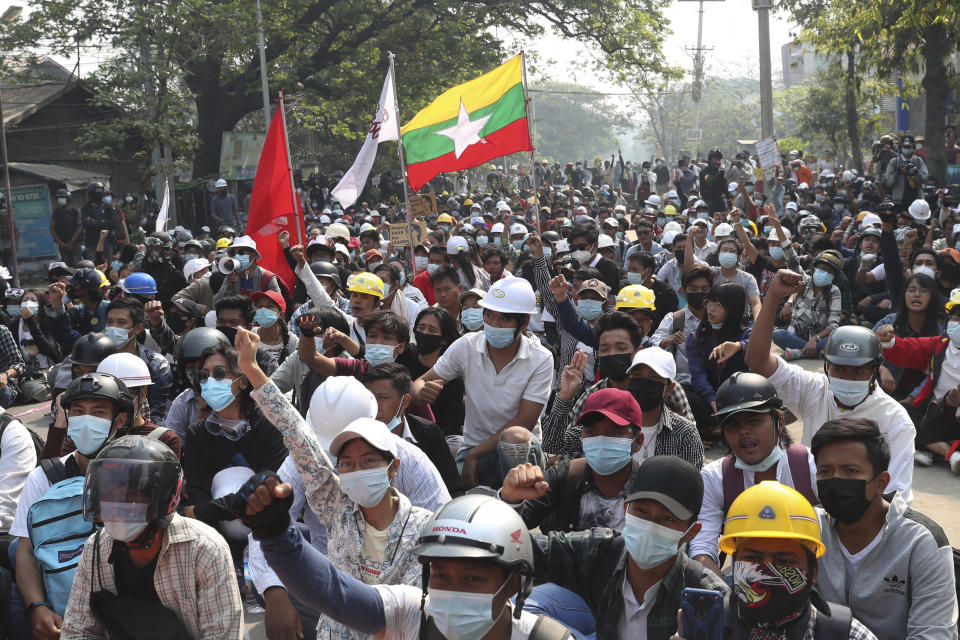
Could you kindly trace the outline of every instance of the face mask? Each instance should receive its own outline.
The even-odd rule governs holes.
[[[121,261],[119,260],[115,260],[111,262],[111,268],[116,271],[119,271],[124,265],[125,264]]]
[[[488,244],[489,240],[490,239],[486,236],[478,236],[476,239],[477,244],[480,246],[485,246]]]
[[[762,472],[766,471],[779,462],[783,458],[784,452],[779,446],[774,445],[773,449],[767,457],[758,463],[754,464],[749,464],[744,462],[737,457],[735,461],[735,467],[744,471]]]
[[[598,357],[598,365],[602,376],[618,382],[621,381],[627,377],[627,369],[631,366],[633,355],[628,353],[623,354],[606,355]]]
[[[433,264],[432,263],[427,265],[427,269],[429,274],[431,275],[435,273],[439,267],[441,265]]]
[[[844,207],[844,205],[840,203],[836,203],[838,204],[834,204],[834,211],[838,212],[838,213],[843,211]]]
[[[68,416],[67,435],[71,438],[80,453],[90,458],[101,449],[108,439],[112,424],[111,420],[90,415]]]
[[[949,321],[947,324],[946,333],[954,346],[960,348],[960,322],[956,321]]]
[[[168,315],[166,319],[167,324],[174,333],[179,334],[185,330],[187,326],[188,320],[179,314]]]
[[[634,272],[627,272],[627,279],[630,285],[639,285],[643,284],[644,280],[643,274]]]
[[[471,308],[469,309],[465,309],[461,312],[460,317],[461,322],[468,330],[473,331],[479,329],[483,324],[482,309],[478,308]]]
[[[105,521],[104,526],[108,534],[115,540],[127,542],[135,539],[140,536],[150,523],[126,522],[117,522]]]
[[[833,274],[822,269],[818,268],[814,270],[813,279],[814,284],[820,287],[823,287],[831,285],[834,279]]]
[[[277,321],[279,317],[279,313],[267,308],[258,308],[254,317],[254,322],[258,325],[265,328],[273,326]]]
[[[912,271],[912,275],[926,275],[932,279],[935,279],[935,274],[934,270],[929,267],[924,265],[916,266]]]
[[[21,307],[28,309],[31,313],[36,314],[39,309],[39,303],[34,301],[28,301],[21,302]]]
[[[719,331],[722,327],[723,326],[723,322],[719,322],[721,323],[710,323],[711,327],[715,330]]]
[[[733,591],[736,597],[737,614],[740,620],[748,625],[765,623],[780,627],[792,622],[802,614],[810,604],[810,583],[806,570],[765,562],[761,563],[733,561]]]
[[[427,268],[428,258],[424,256],[415,256],[414,261],[417,271],[422,271]]]
[[[769,246],[769,252],[770,258],[776,261],[783,261],[785,256],[784,251],[781,247],[777,246]]]
[[[710,215],[706,212],[697,212],[695,216],[699,219],[707,219]]]
[[[652,411],[662,404],[665,383],[641,378],[631,378],[629,386],[629,391],[637,401],[642,411]]]
[[[745,185],[745,189],[747,193],[753,193],[754,191],[754,187],[755,186],[747,184],[749,185]]]
[[[738,261],[738,257],[736,253],[720,253],[718,256],[718,261],[721,266],[725,268],[731,268],[735,266]]]
[[[843,189],[839,190],[839,195],[844,196],[848,195],[847,194],[847,190],[846,189]]]
[[[544,247],[543,248],[543,254],[545,259],[548,260],[552,257],[552,248],[546,246]]]
[[[618,240],[622,240],[624,235],[623,232],[619,232],[619,231],[615,233],[615,238]]]
[[[443,339],[442,335],[429,334],[419,331],[415,331],[414,333],[417,345],[420,353],[432,353],[441,348]]]
[[[907,158],[911,157],[913,155],[914,151],[913,149],[909,149],[904,148],[902,151],[903,156]]]
[[[6,311],[8,315],[12,317],[19,315],[20,309],[20,304],[7,304],[6,307]]]
[[[510,242],[514,248],[515,249],[519,251],[523,248],[523,241],[521,240],[514,240]]]
[[[394,361],[395,346],[390,345],[376,344],[368,343],[365,348],[365,353],[364,357],[372,367]]]
[[[126,197],[125,198],[125,202],[130,203],[133,201],[133,198],[129,196],[128,196]]]
[[[101,199],[104,204],[108,204],[108,205],[112,203],[112,196],[105,196]]]
[[[830,390],[838,402],[844,406],[852,408],[862,403],[870,392],[870,380],[861,381],[849,380],[837,378],[830,376],[829,381]]]
[[[199,258],[199,254],[191,253],[187,253],[184,257],[185,261],[188,261],[192,259],[197,259]]]
[[[389,466],[373,469],[356,471],[340,475],[340,489],[348,497],[362,507],[370,508],[380,503],[390,486],[388,472]]]
[[[628,438],[596,436],[583,438],[582,446],[587,462],[593,471],[600,475],[610,475],[620,470],[631,461],[632,446],[633,440]]]
[[[514,341],[516,337],[515,332],[517,330],[510,328],[501,328],[493,327],[484,322],[483,324],[485,337],[490,346],[494,348],[503,349],[511,345]]]
[[[446,231],[448,231],[450,228],[451,227],[447,224],[440,224],[442,225],[438,225],[439,230]]]
[[[628,554],[640,568],[649,569],[660,565],[676,556],[679,542],[686,532],[679,532],[627,513],[625,517],[625,524],[622,534]]]
[[[861,519],[871,504],[865,495],[866,479],[831,478],[817,481],[817,493],[823,507],[828,513],[838,521],[847,525],[853,525]]]
[[[443,636],[449,640],[475,640],[485,636],[501,616],[493,617],[493,601],[503,586],[495,594],[475,593],[430,589],[425,610],[426,616],[431,619]]]
[[[818,202],[822,201],[824,196],[822,193],[816,193],[814,197],[815,201]]]
[[[705,302],[706,292],[694,292],[686,294],[688,306],[692,309],[699,309],[703,308],[704,300]]]
[[[685,256],[685,251],[679,250],[675,250],[674,253],[675,258],[678,264],[678,266],[684,262]]]
[[[592,256],[592,252],[585,250],[579,250],[571,252],[571,257],[577,261],[581,266],[587,265],[590,260]]]
[[[211,377],[207,381],[201,384],[201,398],[215,411],[219,411],[225,408],[232,403],[236,395],[232,391],[232,386],[233,380],[226,379],[222,380],[217,380]]]
[[[579,301],[577,307],[581,315],[588,320],[596,319],[603,311],[603,303],[595,300],[584,299]]]
[[[106,327],[104,331],[108,338],[110,338],[119,349],[124,346],[130,341],[129,330],[118,327]]]
[[[67,204],[67,199],[65,198],[57,198],[58,205],[62,206],[66,206]]]
[[[402,269],[400,272],[399,286],[402,287],[406,284],[406,277],[405,273]]]
[[[497,246],[502,246],[502,239],[500,236],[496,236],[495,238],[494,236],[494,244]]]
[[[246,270],[250,265],[250,255],[241,254],[236,256],[237,261],[242,265],[240,266],[241,270]]]
[[[662,227],[665,223],[666,221],[665,217],[661,217],[663,216],[657,218],[657,225]]]

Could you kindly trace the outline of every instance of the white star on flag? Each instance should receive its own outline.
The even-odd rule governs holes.
[[[492,115],[491,113],[474,121],[471,121],[461,99],[457,123],[452,127],[442,130],[436,131],[435,133],[449,138],[454,141],[455,151],[455,156],[458,160],[469,146],[482,141],[482,138],[478,135]]]

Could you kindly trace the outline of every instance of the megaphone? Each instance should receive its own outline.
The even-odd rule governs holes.
[[[223,256],[217,260],[217,270],[224,275],[228,275],[241,267],[240,263],[235,258],[228,256]]]

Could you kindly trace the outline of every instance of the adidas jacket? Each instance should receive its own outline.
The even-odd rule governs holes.
[[[862,622],[881,640],[948,640],[957,638],[958,607],[955,588],[952,549],[942,529],[928,517],[911,509],[897,492],[892,498],[880,543],[864,558],[857,571],[849,599],[846,595],[845,561],[835,526],[835,520],[818,507],[822,539],[828,551],[819,560],[818,584],[825,600],[849,606],[855,618]]]

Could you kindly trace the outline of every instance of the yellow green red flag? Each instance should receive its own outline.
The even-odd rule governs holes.
[[[471,168],[497,157],[532,149],[527,118],[521,53],[499,67],[479,77],[448,90],[421,111],[400,130],[406,159],[408,176],[411,187],[417,191],[427,182],[440,173]]]

